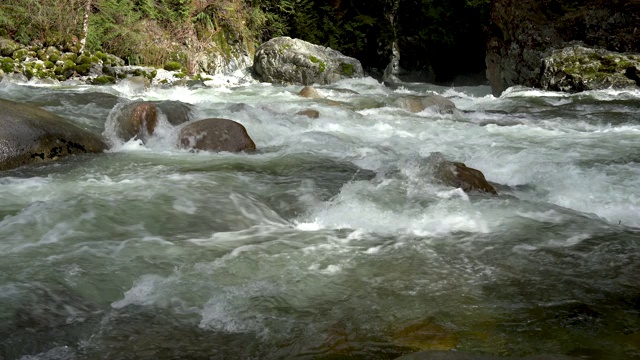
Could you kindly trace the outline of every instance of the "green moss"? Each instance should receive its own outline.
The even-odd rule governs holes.
[[[66,54],[62,54],[60,59],[64,61],[66,61],[68,60],[74,63],[74,65],[78,57],[78,55],[74,53],[64,53]]]
[[[29,79],[33,78],[35,74],[34,70],[31,68],[25,68],[24,73],[25,77],[26,75],[27,79]]]
[[[103,85],[108,84],[115,83],[116,79],[114,77],[106,75],[102,75],[95,78],[92,82],[92,84],[97,85]]]
[[[341,66],[341,73],[346,76],[351,76],[355,73],[355,69],[353,64],[347,63],[341,63],[340,68]]]
[[[60,58],[58,54],[50,54],[48,59],[50,59],[48,60],[54,63],[56,63]]]
[[[187,75],[184,73],[177,73],[173,75],[175,76],[173,77],[180,79],[185,78]]]
[[[74,62],[78,65],[82,65],[91,64],[91,57],[83,55],[83,56],[78,57],[76,61]]]
[[[312,55],[310,55],[309,58],[312,63],[320,64],[319,65],[319,72],[322,73],[326,70],[326,65],[324,62]]]
[[[125,79],[127,76],[127,74],[123,72],[122,73],[118,73],[117,76],[120,79]]]
[[[77,65],[76,70],[77,73],[82,76],[85,76],[89,74],[91,68],[91,64],[80,64],[82,65]]]
[[[2,71],[3,71],[6,73],[11,73],[14,71],[15,65],[14,60],[11,58],[5,58],[0,62]]]
[[[13,59],[20,61],[24,61],[26,59],[28,52],[28,50],[26,49],[20,49],[13,52]]]
[[[157,73],[157,72],[158,71],[154,70],[150,72],[145,74],[146,75],[144,76],[150,80],[154,79],[156,77]]]
[[[177,62],[169,62],[164,65],[164,69],[168,71],[175,71],[180,70],[182,66]]]
[[[49,61],[44,61],[44,63],[43,64],[46,69],[52,69],[56,66],[55,65],[53,62]]]
[[[102,52],[99,51],[94,54],[95,57],[104,62],[105,61],[107,60],[107,56]]]

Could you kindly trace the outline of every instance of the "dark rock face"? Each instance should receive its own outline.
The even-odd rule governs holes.
[[[256,52],[254,60],[254,69],[262,81],[275,83],[304,85],[319,84],[330,84],[342,79],[360,77],[364,76],[362,66],[358,60],[346,56],[335,50],[312,44],[302,40],[285,37],[276,37],[261,45]]]
[[[486,61],[488,78],[491,84],[494,94],[498,95],[507,88],[514,85],[541,87],[541,78],[544,58],[551,55],[552,51],[568,47],[572,41],[579,41],[590,47],[595,47],[617,52],[640,52],[640,33],[637,28],[640,23],[640,0],[585,0],[580,2],[571,0],[494,0],[488,34]]]
[[[0,99],[0,171],[38,162],[55,160],[60,157],[70,155],[84,153],[95,153],[103,151],[108,147],[100,136],[86,131],[65,119],[54,114],[36,107],[7,100]]]
[[[133,102],[125,105],[121,108],[117,118],[117,129],[116,133],[119,138],[126,141],[134,137],[136,137],[144,142],[153,134],[158,122],[158,117],[159,113],[163,113],[170,124],[176,126],[189,121],[191,108],[186,104],[176,101],[165,101],[157,103],[145,101]]]
[[[190,149],[210,151],[244,152],[253,152],[256,148],[255,144],[248,134],[244,126],[232,120],[216,118],[208,118],[210,119],[199,120],[184,126],[180,132],[179,137],[179,146],[183,148]]]

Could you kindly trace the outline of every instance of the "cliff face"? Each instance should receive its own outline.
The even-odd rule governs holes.
[[[640,52],[640,0],[495,0],[491,12],[489,25],[487,29],[487,51],[486,55],[487,77],[496,96],[512,85],[540,87],[543,67],[543,59],[551,54],[553,50],[565,48],[569,43],[578,41],[588,46],[619,52]]]

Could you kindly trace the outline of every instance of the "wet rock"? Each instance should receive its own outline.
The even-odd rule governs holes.
[[[217,118],[210,118],[190,123],[183,127],[179,135],[179,145],[183,148],[210,151],[247,152],[255,151],[256,147],[243,125],[232,120]]]
[[[146,101],[144,102],[133,102],[125,105],[121,108],[116,120],[117,126],[116,135],[122,140],[127,141],[135,137],[142,140],[145,143],[153,133],[158,122],[158,110],[155,104]]]
[[[548,56],[543,59],[543,68],[541,78],[541,87],[548,90],[572,92],[612,88],[616,89],[635,88],[640,85],[640,55],[634,54],[623,54],[600,49],[593,49],[578,45],[573,45],[554,51]]]
[[[146,92],[150,87],[151,82],[148,78],[141,76],[133,76],[120,80],[120,86],[126,87],[133,93],[137,94]]]
[[[312,119],[316,119],[319,118],[320,114],[319,111],[312,109],[307,109],[297,112],[296,115],[298,115],[305,116]]]
[[[433,170],[434,178],[446,185],[458,188],[462,188],[465,192],[481,192],[493,194],[498,194],[493,186],[487,182],[482,172],[476,169],[467,167],[464,163],[448,161],[441,153],[433,153],[426,159]]]
[[[400,107],[408,111],[415,113],[420,112],[426,109],[431,109],[442,114],[453,114],[457,109],[454,103],[450,100],[442,96],[435,94],[431,95],[423,96],[408,96],[399,98],[394,102],[396,106]]]
[[[171,125],[177,126],[190,121],[191,106],[178,101],[167,101],[159,102],[137,101],[125,105],[120,109],[116,119],[116,135],[122,140],[127,141],[134,137],[136,137],[145,143],[151,135],[152,136],[159,121],[159,114],[164,114],[167,120]]]
[[[299,96],[312,99],[319,99],[323,98],[315,88],[311,86],[304,86],[298,94]]]
[[[7,100],[0,99],[0,170],[5,170],[33,163],[55,160],[64,156],[83,153],[95,153],[104,151],[107,147],[101,136],[88,132],[67,120],[52,113],[36,107]]]
[[[276,37],[261,45],[256,52],[254,59],[254,69],[261,81],[276,83],[304,85],[319,84],[329,84],[344,79],[364,76],[362,66],[359,61],[330,48],[312,44],[302,40],[288,37]]]

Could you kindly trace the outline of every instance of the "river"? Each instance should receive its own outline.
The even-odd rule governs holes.
[[[640,92],[613,90],[568,94],[513,87],[499,97],[491,96],[489,86],[452,87],[407,83],[393,90],[369,77],[317,88],[327,99],[313,100],[296,96],[300,88],[256,83],[223,87],[155,87],[140,93],[126,86],[39,86],[1,82],[0,97],[35,104],[110,138],[114,146],[105,154],[80,156],[0,173],[0,359],[391,359],[419,350],[453,350],[458,353],[509,356],[553,354],[590,359],[640,359]],[[259,148],[257,154],[195,153],[175,148],[176,129],[163,125],[149,143],[117,141],[108,128],[116,108],[135,99],[179,101],[193,105],[193,119],[222,116],[242,123]],[[435,152],[482,171],[499,192],[498,196],[462,192],[434,181],[426,157]],[[393,105],[396,98],[435,92],[451,99],[460,110],[450,115],[428,110],[413,114]],[[320,111],[318,120],[295,114],[308,107]]]

